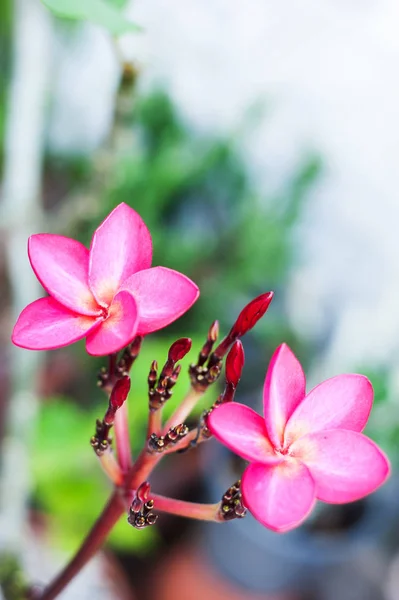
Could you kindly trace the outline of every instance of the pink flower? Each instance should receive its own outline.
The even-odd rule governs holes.
[[[136,335],[145,335],[168,325],[188,310],[198,297],[199,291],[196,285],[184,275],[173,270],[163,267],[150,268],[152,257],[152,245],[150,233],[140,216],[123,202],[115,208],[95,231],[89,250],[79,242],[66,237],[50,234],[41,234],[30,236],[28,244],[28,254],[33,269],[37,277],[50,296],[34,301],[23,310],[14,328],[11,340],[17,345],[27,349],[46,350],[64,346],[86,337],[86,351],[92,355],[103,355],[119,351],[133,340]]]
[[[366,424],[372,406],[373,392],[371,384],[364,376],[353,374],[336,376],[322,383],[305,396],[305,377],[298,360],[284,343],[276,351],[271,361],[264,384],[264,419],[249,407],[236,403],[222,405],[209,414],[207,425],[217,439],[250,463],[243,474],[242,491],[244,502],[255,518],[268,528],[283,532],[298,526],[310,513],[317,499],[329,503],[344,503],[357,500],[372,492],[384,482],[389,474],[389,462],[377,445],[361,433]]]

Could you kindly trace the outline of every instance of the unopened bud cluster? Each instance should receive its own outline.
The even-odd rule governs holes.
[[[90,443],[98,457],[101,456],[104,452],[108,450],[112,442],[112,438],[108,435],[111,428],[111,426],[105,424],[105,422],[97,418],[96,423],[96,430],[95,434],[91,437]]]
[[[224,390],[218,397],[211,408],[204,412],[200,423],[201,429],[200,435],[204,438],[208,438],[211,437],[211,433],[206,424],[207,418],[212,411],[219,406],[234,400],[236,388],[240,380],[242,371],[244,365],[245,359],[243,347],[241,341],[237,340],[231,348],[226,360],[226,367],[225,374],[226,384]]]
[[[158,436],[154,433],[152,433],[148,441],[148,449],[153,452],[160,453],[166,450],[170,446],[175,444],[182,439],[187,435],[189,431],[188,427],[184,424],[180,424],[169,429],[165,436]]]
[[[240,313],[227,336],[222,341],[211,355],[209,358],[209,365],[218,364],[221,358],[223,358],[231,346],[235,341],[243,336],[254,327],[259,320],[266,312],[273,298],[273,292],[268,292],[258,296],[246,305]]]
[[[111,371],[105,368],[102,368],[98,376],[98,387],[111,389],[115,383],[116,380],[128,375],[134,362],[139,354],[144,337],[140,336],[136,336],[132,343],[124,349],[120,359],[116,362]]]
[[[137,491],[129,510],[128,519],[129,524],[138,529],[142,529],[145,527],[154,525],[158,519],[158,515],[153,512],[154,504],[154,500],[149,497],[150,487],[148,482],[144,482]]]
[[[180,360],[190,351],[192,342],[189,338],[182,338],[173,343],[168,352],[168,357],[159,377],[157,375],[158,366],[156,361],[152,362],[148,378],[149,400],[149,407],[151,411],[155,411],[162,407],[165,402],[171,397],[173,387],[176,383],[181,370],[181,366],[175,364]]]
[[[155,455],[177,451],[183,452],[212,437],[208,424],[209,415],[220,406],[233,401],[241,376],[245,360],[243,347],[240,338],[256,324],[266,311],[273,297],[273,293],[266,293],[254,299],[242,310],[228,334],[214,349],[219,333],[219,321],[214,321],[208,331],[207,337],[198,355],[197,363],[189,365],[189,373],[192,387],[197,393],[186,398],[198,398],[209,386],[217,381],[220,376],[225,358],[225,387],[209,409],[203,412],[196,429],[190,430],[184,422],[170,427],[166,433],[162,433],[162,406],[170,398],[181,371],[180,362],[191,349],[192,341],[188,338],[180,338],[169,347],[167,358],[159,373],[157,361],[152,362],[148,377],[149,417],[145,453],[154,455],[152,460],[159,460]],[[130,388],[129,371],[140,350],[142,338],[138,337],[123,352],[121,358],[117,360],[116,355],[112,355],[108,371],[103,371],[100,376],[100,384],[109,394],[109,404],[103,420],[98,420],[96,424],[96,432],[91,441],[94,450],[100,456],[110,448],[111,440],[109,433],[114,424],[116,414],[126,401]],[[149,497],[150,489],[149,483],[145,481],[137,489],[128,512],[128,522],[136,528],[141,529],[154,524],[158,517],[154,512],[154,500]],[[241,482],[237,481],[224,494],[219,506],[217,520],[227,521],[245,516],[246,509],[242,502]]]
[[[209,362],[209,357],[212,350],[213,346],[217,339],[219,334],[219,326],[218,321],[212,322],[212,324],[208,332],[207,339],[199,354],[197,362],[198,363],[190,365],[189,372],[190,377],[193,388],[200,392],[204,392],[207,388],[217,380],[221,373],[222,361],[221,359],[210,365]]]
[[[244,506],[242,502],[241,485],[241,480],[239,480],[231,486],[226,492],[223,496],[220,507],[220,514],[223,520],[228,521],[237,518],[243,518],[246,514],[247,510]]]
[[[234,343],[254,327],[257,322],[266,312],[273,298],[273,292],[268,292],[259,296],[246,305],[239,315],[227,336],[222,340],[212,353],[212,348],[218,337],[219,329],[217,320],[212,324],[206,341],[199,355],[197,363],[191,366],[189,371],[192,384],[195,389],[202,392],[206,390],[208,386],[215,382],[220,375],[222,364],[222,360]],[[231,370],[232,382],[234,382],[234,370],[237,368],[232,364]],[[239,364],[239,357],[237,361]]]
[[[130,377],[126,375],[119,379],[117,379],[113,387],[110,395],[108,408],[103,419],[104,420],[96,419],[96,430],[90,441],[91,445],[98,456],[100,456],[111,446],[112,438],[108,435],[114,423],[116,411],[120,409],[126,400],[129,393],[131,384]]]

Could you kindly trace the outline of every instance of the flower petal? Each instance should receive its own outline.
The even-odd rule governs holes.
[[[264,415],[267,429],[271,442],[278,448],[282,445],[283,441],[284,431],[287,421],[295,409],[305,396],[305,387],[306,383],[305,378],[301,365],[291,350],[286,344],[282,344],[275,352],[271,360],[265,379],[263,396],[264,406]]]
[[[108,317],[104,320],[99,328],[87,337],[86,346],[86,350],[90,355],[99,356],[105,355],[117,352],[126,346],[132,341],[136,334],[138,322],[138,314],[137,305],[134,298],[126,291],[120,291],[114,298],[108,312]]]
[[[378,488],[388,477],[390,468],[388,459],[375,443],[361,433],[340,429],[336,429],[307,435],[300,439],[291,446],[290,454],[298,458],[306,464],[316,484],[316,497],[323,501],[333,503],[345,503],[360,499]]]
[[[32,350],[49,350],[65,346],[83,338],[90,331],[98,326],[99,320],[92,317],[81,315],[71,312],[51,297],[46,297],[35,301],[27,306],[20,315],[12,333],[12,340],[15,345]]]
[[[267,464],[277,464],[284,459],[276,455],[273,448],[268,439],[264,421],[263,418],[248,406],[234,402],[219,406],[210,413],[207,420],[207,425],[214,436],[223,444],[231,450],[246,460]]]
[[[143,270],[133,275],[122,284],[122,289],[127,289],[134,297],[139,307],[139,324],[137,333],[141,335],[147,334],[167,326],[187,311],[197,299],[199,295],[198,287],[186,276],[176,271],[163,267],[156,267],[149,269]]]
[[[267,466],[255,463],[248,466],[243,475],[241,487],[245,506],[249,509],[253,516],[265,526],[277,532],[284,532],[296,527],[308,516],[314,506],[315,498],[315,485],[311,475],[306,467],[299,461],[286,461],[276,466]]]
[[[346,429],[356,431],[362,431],[366,424],[372,406],[373,396],[373,389],[371,383],[366,377],[356,374],[346,374],[337,376],[327,380],[313,389],[300,404],[290,418],[285,431],[285,443],[289,444],[303,435],[328,429]]]
[[[81,314],[95,316],[99,315],[99,308],[88,286],[88,276],[89,250],[79,242],[63,236],[50,234],[37,234],[30,237],[28,243],[28,254],[33,269],[38,279],[47,292],[65,307]]]
[[[98,301],[109,305],[123,282],[134,273],[142,269],[146,269],[151,266],[152,254],[152,244],[150,234],[144,222],[138,214],[126,204],[122,203],[115,208],[95,231],[90,248],[89,275],[89,285],[94,295]]]

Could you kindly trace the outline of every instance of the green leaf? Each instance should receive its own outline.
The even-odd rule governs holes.
[[[139,31],[140,27],[127,19],[123,15],[117,7],[103,0],[42,0],[43,4],[57,16],[68,19],[77,20],[86,20],[104,27],[112,34],[116,36],[132,31]]]

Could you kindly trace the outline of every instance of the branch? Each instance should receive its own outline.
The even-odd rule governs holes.
[[[92,529],[71,561],[65,568],[51,583],[38,598],[38,600],[53,600],[81,570],[100,548],[108,535],[125,511],[123,500],[118,491],[115,491],[100,516],[95,523]]]

